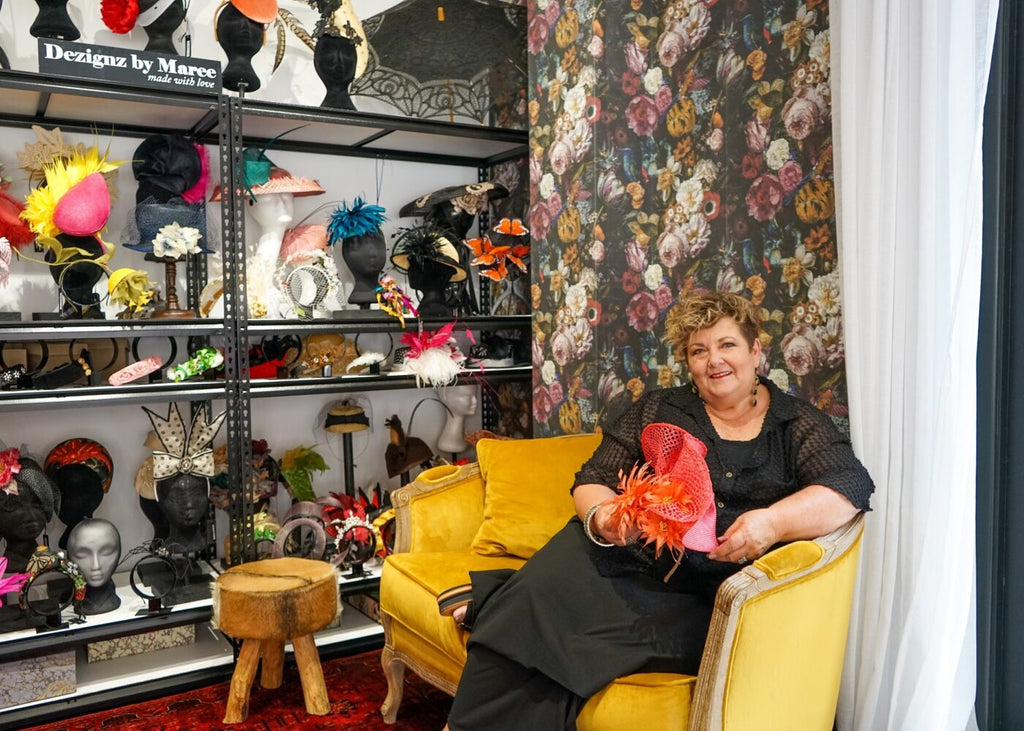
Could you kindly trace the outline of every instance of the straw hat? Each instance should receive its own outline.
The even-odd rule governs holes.
[[[300,197],[323,194],[325,190],[316,180],[303,177],[295,177],[286,170],[278,167],[271,167],[269,179],[264,183],[250,186],[250,190],[255,197],[265,194],[288,193],[296,197]],[[217,186],[210,200],[216,202],[222,200],[221,186]]]
[[[363,409],[357,405],[344,402],[338,402],[329,408],[323,429],[330,432],[339,433],[352,433],[369,429],[369,421]]]
[[[455,247],[447,237],[436,231],[432,231],[424,227],[414,227],[401,236],[391,256],[392,263],[403,272],[409,272],[410,258],[417,259],[416,249],[424,249],[424,242],[429,239],[430,254],[420,254],[425,258],[433,260],[451,268],[454,272],[448,281],[453,282],[459,282],[465,280],[467,276],[467,271],[460,263],[459,255]]]

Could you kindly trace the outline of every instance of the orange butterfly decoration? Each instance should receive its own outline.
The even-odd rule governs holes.
[[[524,236],[529,234],[529,230],[522,223],[520,219],[514,219],[504,218],[492,229],[497,233],[515,236]]]
[[[530,253],[530,245],[503,245],[495,246],[487,235],[462,242],[474,253],[474,258],[470,261],[471,265],[480,267],[480,274],[498,282],[509,276],[510,271],[505,261],[509,261],[524,273],[528,270],[524,260]],[[527,236],[529,231],[519,219],[504,218],[492,229],[497,233],[508,236]]]

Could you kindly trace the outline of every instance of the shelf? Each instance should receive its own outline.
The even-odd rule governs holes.
[[[427,386],[416,383],[415,375],[402,371],[394,371],[377,375],[352,375],[343,377],[280,379],[258,379],[250,382],[250,397],[255,398],[317,394],[331,394],[405,388],[413,389]],[[532,366],[527,364],[501,368],[488,368],[483,371],[464,371],[458,378],[458,384],[473,384],[483,380],[491,384],[519,381],[529,381],[532,377]]]
[[[223,320],[193,319],[188,320],[149,319],[145,320],[100,320],[24,321],[20,322],[0,321],[0,342],[44,340],[58,340],[123,337],[144,337],[207,336],[221,334],[224,328]]]
[[[0,710],[0,726],[10,727],[21,719],[30,719],[34,724],[53,718],[75,716],[106,706],[120,705],[145,698],[224,679],[230,676],[234,663],[234,652],[230,643],[206,623],[196,625],[196,643],[144,653],[137,655],[92,663],[85,662],[84,647],[79,650],[76,663],[78,680],[76,692]]]
[[[68,77],[44,77],[35,73],[0,69],[0,84],[4,98],[3,125],[27,128],[33,125],[58,126],[65,132],[78,132],[103,135],[102,120],[132,120],[132,124],[108,123],[119,136],[142,137],[171,130],[187,130],[201,138],[216,125],[219,98],[216,94],[185,90],[160,90],[142,89],[121,83],[99,80],[81,80]],[[96,99],[103,99],[102,118],[97,118]]]
[[[249,335],[265,335],[280,334],[286,331],[290,333],[365,333],[417,331],[421,324],[424,330],[436,330],[451,322],[453,318],[407,318],[404,327],[395,319],[385,314],[363,314],[364,311],[352,310],[343,315],[332,319],[302,320],[249,320],[247,330]],[[509,315],[505,316],[471,316],[455,319],[455,332],[466,329],[473,330],[492,330],[530,327],[532,322],[531,315]],[[381,313],[377,309],[367,313]]]
[[[174,606],[166,614],[137,616],[137,612],[147,607],[146,602],[129,587],[127,573],[114,574],[118,595],[121,599],[121,604],[116,610],[86,617],[82,623],[69,622],[67,627],[39,633],[32,628],[0,634],[0,662],[76,646],[86,643],[175,626],[208,621],[212,613],[212,600],[208,598]],[[204,570],[213,576],[218,572],[207,563]],[[65,622],[74,616],[70,609],[63,613]]]
[[[196,401],[224,398],[225,388],[223,380],[207,381],[188,381],[179,383],[127,384],[120,386],[77,386],[46,390],[25,389],[21,390],[0,391],[0,411],[9,411],[63,408],[69,406],[102,406],[146,403],[154,401]]]
[[[527,154],[528,131],[370,113],[245,100],[242,104],[244,136],[248,142],[261,144],[301,124],[305,125],[274,141],[275,149],[356,157],[377,157],[424,163],[480,167]]]

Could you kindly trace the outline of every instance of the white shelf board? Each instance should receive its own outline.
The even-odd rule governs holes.
[[[116,659],[87,663],[84,658],[85,648],[79,648],[77,662],[77,690],[73,693],[0,709],[0,727],[4,713],[25,708],[63,701],[105,691],[131,686],[176,675],[180,675],[220,666],[231,665],[234,661],[232,647],[222,635],[209,627],[207,623],[196,624],[196,643]]]

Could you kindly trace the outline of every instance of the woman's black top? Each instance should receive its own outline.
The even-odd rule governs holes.
[[[761,382],[769,389],[771,399],[760,434],[752,443],[745,467],[735,468],[732,448],[715,431],[701,398],[685,387],[649,391],[603,432],[602,443],[577,474],[574,486],[591,483],[603,484],[614,488],[618,483],[620,471],[628,472],[634,465],[645,461],[641,448],[641,433],[648,424],[661,422],[679,426],[702,441],[708,447],[707,462],[716,499],[718,536],[722,534],[745,511],[767,507],[811,484],[825,485],[844,496],[859,510],[869,511],[869,497],[875,488],[870,476],[854,454],[849,439],[839,431],[828,416],[813,405],[783,393],[772,382],[762,378]],[[711,560],[703,553],[687,551],[683,563],[688,573],[704,579],[709,592],[740,567],[736,564]]]

